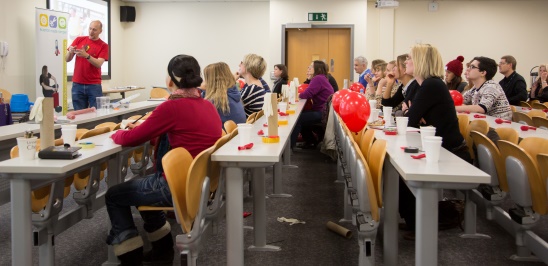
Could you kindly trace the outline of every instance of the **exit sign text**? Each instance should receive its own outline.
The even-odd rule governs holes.
[[[308,21],[327,21],[328,15],[327,17],[327,12],[323,13],[308,13]]]

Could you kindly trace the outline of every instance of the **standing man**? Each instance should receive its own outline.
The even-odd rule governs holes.
[[[366,74],[371,74],[371,70],[367,68],[368,62],[366,58],[362,56],[359,56],[354,59],[354,68],[355,72],[359,75],[359,82],[364,86],[364,90],[367,86],[368,82],[364,78]]]
[[[109,51],[109,46],[98,37],[102,31],[102,23],[97,20],[90,22],[89,29],[89,36],[81,36],[76,38],[68,49],[66,57],[66,62],[70,62],[76,54],[76,59],[73,78],[72,95],[72,99],[74,110],[84,109],[90,107],[97,107],[96,98],[102,96],[101,75],[101,67],[104,62],[108,61]]]
[[[527,94],[526,83],[523,77],[516,72],[515,73],[517,63],[515,58],[510,55],[504,55],[499,63],[499,72],[505,76],[499,83],[503,89],[506,96],[511,106],[512,105],[519,106],[520,101],[527,101]]]

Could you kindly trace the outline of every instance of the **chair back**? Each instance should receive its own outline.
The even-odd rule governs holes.
[[[79,172],[74,175],[74,186],[76,190],[80,191],[86,188],[91,173],[91,169],[86,169]],[[84,133],[77,139],[80,140],[88,138],[105,133],[110,132],[110,128],[106,127],[98,127],[100,128],[95,128]],[[108,166],[107,162],[101,164],[100,175],[100,180],[104,179],[104,172]]]
[[[505,168],[504,161],[501,156],[500,152],[498,148],[487,136],[476,131],[472,131],[470,134],[472,138],[478,154],[478,159],[479,168],[491,175],[491,179],[490,186],[499,186],[502,191],[508,192],[508,184],[506,176],[506,172]]]
[[[512,112],[516,112],[517,110],[515,106],[514,105],[510,105],[510,107]]]
[[[548,178],[548,153],[543,153],[545,154],[537,154],[537,160],[538,164],[539,172],[541,175],[541,179],[543,179],[546,183]]]
[[[524,101],[520,101],[520,105],[518,106],[532,108],[530,104]]]
[[[536,99],[532,99],[534,100],[530,100],[526,102],[531,105],[535,103],[540,103],[540,101]]]
[[[469,120],[469,116],[466,114],[459,114],[457,115],[459,126],[459,130],[462,136],[465,137],[467,133],[467,129],[470,121]]]
[[[365,213],[370,212],[373,220],[378,221],[380,220],[380,215],[379,204],[377,201],[377,196],[374,182],[367,162],[365,158],[360,151],[356,152],[357,156],[355,159],[356,163],[357,174],[355,179],[357,179],[357,186],[356,186],[358,197],[359,206],[361,211]]]
[[[548,129],[548,118],[538,117],[532,117],[532,119],[534,126],[539,128]]]
[[[169,92],[166,89],[162,88],[155,87],[151,89],[150,94],[150,98],[163,98],[167,96],[169,96]]]
[[[0,87],[0,91],[2,94],[3,99],[4,97],[4,102],[9,103],[10,103],[11,98],[12,94],[8,91],[4,89],[1,89]]]
[[[187,208],[187,197],[186,193],[188,173],[193,160],[192,155],[185,149],[181,147],[170,150],[162,159],[162,164],[164,171],[172,196],[173,203],[178,219],[185,233],[190,232],[193,222],[190,218]]]
[[[372,145],[369,153],[368,160],[368,164],[370,171],[372,180],[375,188],[377,199],[378,207],[381,208],[383,207],[383,200],[382,202],[383,196],[382,194],[383,190],[383,182],[382,178],[384,161],[386,153],[386,144],[387,146],[386,140],[376,140]]]
[[[88,131],[90,130],[85,128],[84,128],[80,128],[75,131],[77,131],[76,134],[76,140],[79,140],[82,136],[82,135]]]
[[[369,129],[364,132],[359,141],[358,144],[362,154],[363,154],[366,161],[369,160],[370,150],[374,140],[375,140],[374,135],[375,133],[373,129]]]
[[[473,146],[474,145],[473,140],[470,135],[471,130],[472,131],[476,131],[482,134],[486,135],[489,130],[489,125],[487,121],[483,120],[474,120],[469,123],[469,124],[467,128],[466,135],[462,137],[464,137],[468,147],[471,158],[474,159],[475,157]]]
[[[80,140],[103,134],[111,131],[109,127],[98,127],[100,128],[95,128],[86,132],[83,134],[81,136],[78,140]]]
[[[256,118],[257,112],[254,113],[250,114],[252,115],[249,115],[246,121],[247,124],[252,124],[254,123]]]
[[[119,124],[112,122],[106,122],[99,124],[94,127],[97,128],[106,127],[110,129],[110,131],[113,131],[115,127],[119,125]]]
[[[502,140],[498,140],[498,145],[502,156],[505,160],[508,182],[510,188],[510,194],[513,201],[520,206],[524,207],[531,206],[534,211],[541,215],[548,213],[547,206],[547,197],[546,184],[545,180],[540,177],[540,174],[536,165],[536,155],[535,159],[524,149],[510,142]]]
[[[542,110],[548,108],[545,105],[539,102],[534,102],[536,103],[532,103],[531,106],[532,108]]]
[[[221,174],[221,167],[219,162],[215,161],[210,161],[209,164],[210,164],[208,176],[210,179],[210,192],[213,193],[217,190]],[[215,152],[216,151],[230,140],[230,135],[224,135],[215,142],[213,152]]]
[[[537,109],[533,109],[528,112],[527,113],[528,116],[532,118],[533,117],[540,117],[545,118],[547,117],[546,113],[542,110]],[[542,108],[545,109],[547,108]]]
[[[237,124],[232,120],[226,120],[224,124],[224,128],[227,133],[228,134],[229,134],[237,128]]]
[[[515,122],[527,125],[534,126],[533,123],[533,122],[530,116],[523,112],[517,111],[519,112],[513,112],[512,120]],[[533,111],[532,109],[531,111]]]
[[[264,110],[259,110],[261,111],[258,111],[256,115],[255,120],[257,120],[263,116],[264,114]]]
[[[519,141],[519,134],[515,129],[511,128],[496,128],[495,130],[499,136],[501,140],[506,140],[511,142],[517,145]]]

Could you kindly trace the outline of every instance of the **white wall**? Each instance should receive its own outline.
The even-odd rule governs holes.
[[[273,65],[281,61],[281,25],[290,22],[305,22],[307,12],[328,12],[329,18],[328,24],[355,24],[354,56],[365,55],[370,61],[376,58],[393,59],[399,54],[406,53],[416,40],[433,44],[439,48],[446,62],[462,54],[466,61],[479,54],[490,57],[498,61],[501,55],[512,54],[518,59],[518,72],[529,80],[529,68],[548,61],[548,56],[543,54],[543,47],[548,41],[548,36],[542,33],[541,25],[546,25],[548,18],[544,13],[548,8],[548,1],[541,0],[487,1],[439,1],[439,11],[431,14],[427,9],[428,1],[400,1],[400,8],[391,11],[375,9],[373,3],[360,0],[320,0],[316,1],[296,0],[272,0],[268,2],[214,2],[124,3],[119,0],[111,0],[112,80],[102,82],[105,87],[128,85],[142,85],[148,88],[153,85],[164,85],[166,66],[172,56],[182,53],[190,54],[196,57],[203,67],[213,62],[224,61],[235,71],[245,53],[257,53],[266,58],[269,72]],[[26,93],[35,98],[34,85],[37,79],[33,70],[35,58],[34,39],[34,7],[45,8],[45,0],[22,0],[14,1],[0,0],[0,41],[9,41],[11,54],[4,60],[4,69],[0,68],[0,87],[15,93]],[[136,22],[130,23],[119,22],[119,5],[134,5],[137,11]],[[147,91],[140,91],[144,100],[149,95]],[[501,75],[496,75],[495,80],[502,79]]]

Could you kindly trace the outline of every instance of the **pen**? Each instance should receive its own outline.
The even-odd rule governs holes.
[[[144,114],[140,117],[134,121],[130,123],[128,123],[124,129],[127,129],[129,125],[129,124],[133,124],[137,122],[149,113],[150,112],[148,112]]]

